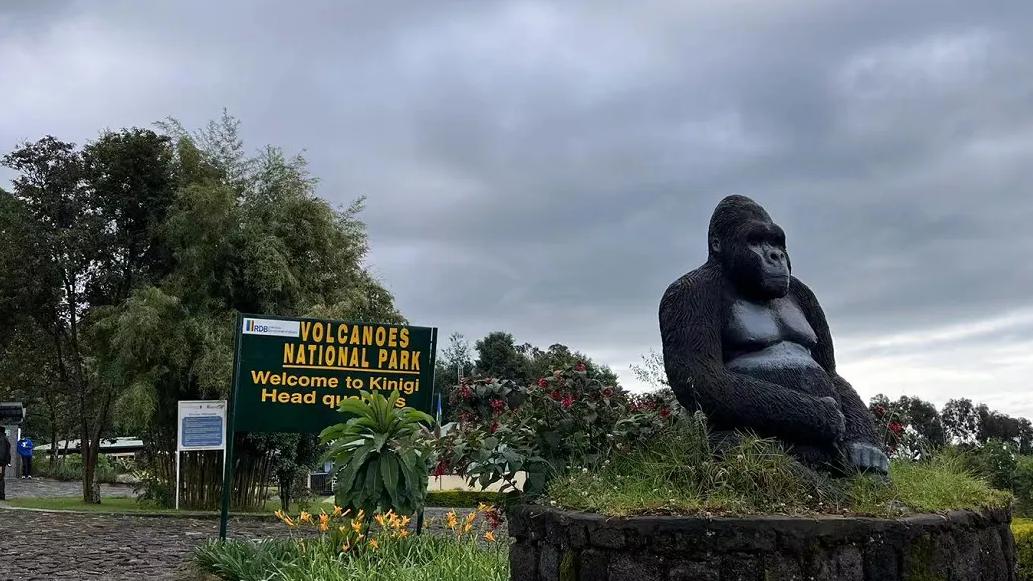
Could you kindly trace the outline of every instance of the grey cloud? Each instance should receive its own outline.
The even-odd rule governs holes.
[[[981,9],[969,2],[804,4],[766,1],[713,4],[564,2],[338,3],[53,3],[0,9],[1,146],[48,133],[82,142],[104,127],[147,124],[170,114],[196,126],[226,107],[241,118],[250,144],[274,143],[306,152],[325,197],[340,204],[367,193],[373,266],[412,320],[476,336],[501,328],[534,343],[566,342],[621,368],[658,343],[655,306],[667,282],[704,261],[706,222],[715,203],[728,192],[746,193],[761,201],[787,230],[796,271],[822,298],[851,379],[865,396],[927,389],[908,377],[955,378],[951,392],[993,399],[1014,413],[1033,414],[1023,395],[1033,364],[1007,351],[1033,339],[1033,328],[1012,329],[1007,336],[969,336],[940,348],[912,344],[889,352],[866,347],[882,338],[992,320],[1032,306],[1030,155],[1033,150],[1033,49],[1026,30],[1033,7],[1018,1]],[[998,377],[979,363],[985,359],[1007,361]],[[941,403],[948,394],[930,388],[921,394]],[[899,374],[878,372],[888,356]]]

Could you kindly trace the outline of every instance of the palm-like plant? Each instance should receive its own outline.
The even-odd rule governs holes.
[[[411,514],[423,507],[431,461],[427,436],[421,424],[432,425],[433,419],[427,414],[411,408],[395,406],[400,394],[396,390],[387,398],[380,394],[362,391],[358,398],[343,400],[337,411],[352,417],[345,422],[328,427],[320,433],[320,441],[330,445],[325,457],[333,460],[337,469],[336,500],[338,505],[355,509],[364,509],[369,514],[379,511],[393,510],[400,514]]]

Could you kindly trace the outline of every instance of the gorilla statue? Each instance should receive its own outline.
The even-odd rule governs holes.
[[[665,365],[669,382],[680,402],[689,410],[702,410],[708,417],[715,435],[729,437],[738,429],[781,440],[795,456],[808,465],[842,473],[857,470],[886,474],[889,462],[880,448],[872,417],[851,385],[836,373],[832,339],[823,311],[811,290],[792,275],[783,231],[760,205],[745,196],[732,195],[719,202],[709,223],[709,254],[706,263],[669,285],[660,303],[659,316]]]

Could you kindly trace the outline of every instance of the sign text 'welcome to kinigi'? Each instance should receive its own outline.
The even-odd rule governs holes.
[[[401,396],[396,405],[410,407],[432,414],[433,376],[436,345],[436,328],[372,323],[248,316],[244,315],[239,329],[235,393],[235,431],[320,432],[324,427],[343,421],[336,409],[345,397],[357,397],[360,390],[388,394],[397,389]]]

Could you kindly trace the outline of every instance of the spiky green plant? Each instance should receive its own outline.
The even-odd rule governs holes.
[[[430,416],[415,409],[396,405],[400,396],[397,390],[386,398],[378,393],[360,392],[359,397],[343,400],[337,411],[350,417],[345,422],[328,427],[320,433],[321,441],[330,446],[325,456],[335,463],[337,480],[335,490],[337,504],[343,507],[365,510],[369,513],[392,510],[400,514],[411,514],[422,508],[426,494],[428,475],[431,461],[427,433],[422,424],[430,425],[434,422]]]

